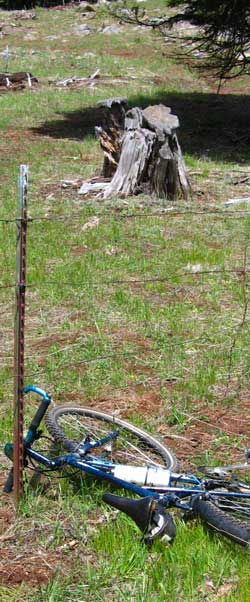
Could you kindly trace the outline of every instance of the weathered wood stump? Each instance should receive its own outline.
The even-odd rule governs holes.
[[[102,171],[102,175],[106,180],[101,196],[105,198],[116,196],[127,196],[137,194],[141,192],[153,193],[160,198],[174,199],[181,197],[185,199],[189,198],[190,188],[181,151],[176,132],[179,126],[178,117],[172,114],[170,108],[163,105],[150,106],[143,110],[138,108],[128,109],[125,98],[114,98],[99,104],[103,111],[103,124],[95,129],[104,153],[104,159]],[[111,180],[107,184],[107,179]]]
[[[120,157],[125,124],[125,119],[127,108],[127,100],[124,98],[115,98],[97,104],[102,110],[103,117],[102,122],[102,127],[96,126],[95,131],[96,135],[99,139],[101,147],[104,153],[104,160],[101,175],[106,178],[112,178],[117,169]]]

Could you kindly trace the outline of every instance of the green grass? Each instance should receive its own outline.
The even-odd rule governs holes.
[[[250,217],[219,213],[228,197],[249,195],[249,182],[236,180],[248,172],[249,150],[244,141],[238,140],[236,152],[234,137],[249,114],[246,108],[248,100],[238,82],[232,82],[221,98],[215,97],[215,85],[176,61],[164,41],[153,33],[122,26],[121,35],[104,35],[97,31],[112,20],[102,8],[96,7],[96,17],[84,16],[77,8],[60,11],[36,10],[37,20],[21,21],[13,28],[16,15],[0,12],[6,33],[0,51],[8,45],[11,53],[9,70],[29,70],[40,80],[36,89],[1,95],[0,179],[1,183],[0,219],[16,219],[18,165],[27,163],[30,167],[28,206],[31,220],[28,228],[25,351],[25,384],[35,383],[48,390],[56,402],[90,403],[120,413],[163,439],[174,448],[186,469],[201,463],[237,460],[248,439],[249,412],[247,405],[249,382],[249,276],[229,271],[248,265]],[[223,600],[245,602],[248,595],[248,553],[194,523],[183,524],[177,517],[177,537],[173,547],[165,549],[160,542],[149,549],[140,541],[140,534],[127,518],[112,513],[100,502],[105,485],[71,475],[70,479],[45,479],[32,489],[29,472],[19,513],[15,518],[11,498],[3,497],[0,508],[3,533],[15,537],[4,541],[0,570],[0,595],[2,602],[62,602],[106,600],[141,602]],[[175,204],[175,210],[214,210],[208,215],[172,215],[168,203],[141,195],[131,199],[85,200],[74,190],[63,190],[61,182],[67,179],[85,179],[101,171],[102,153],[93,134],[97,102],[111,96],[127,96],[130,105],[145,105],[164,102],[181,118],[180,139],[192,184],[193,198],[189,205]],[[0,439],[2,447],[12,434],[14,288],[0,288],[1,343],[0,356]],[[15,224],[0,223],[0,287],[15,284]],[[72,75],[87,76],[98,68],[102,77],[93,88],[59,89],[54,82]],[[74,28],[85,21],[96,31],[92,36],[75,36]],[[36,401],[30,395],[25,404],[25,425],[36,408]],[[8,472],[7,462],[1,453],[2,483]],[[156,13],[163,5],[150,0],[145,6]],[[94,228],[83,228],[94,217],[100,220]],[[20,567],[19,555],[24,556],[24,565]],[[114,78],[123,78],[127,82],[117,83]]]

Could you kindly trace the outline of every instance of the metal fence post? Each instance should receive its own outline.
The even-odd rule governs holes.
[[[23,493],[23,399],[24,377],[24,334],[25,312],[26,265],[26,245],[27,223],[27,201],[28,179],[28,166],[21,164],[19,172],[19,196],[18,205],[16,241],[16,309],[15,314],[14,353],[14,439],[13,462],[14,488],[14,496],[17,505]]]

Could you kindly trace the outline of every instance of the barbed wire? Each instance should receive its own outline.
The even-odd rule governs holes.
[[[123,352],[119,354],[106,354],[108,355],[99,356],[96,358],[86,359],[74,361],[74,366],[77,366],[86,364],[86,365],[99,362],[106,361],[112,358],[114,359],[118,358],[136,356],[134,352],[134,351],[129,352],[128,350],[127,352]],[[37,375],[39,368],[35,371],[30,373],[29,372],[25,374],[25,379],[32,377]],[[8,380],[7,378],[5,382],[12,382],[14,377],[14,375],[10,378]],[[63,364],[63,367],[70,367],[73,365],[70,363],[67,365]],[[13,369],[13,365],[9,367]],[[57,369],[58,371],[58,367],[57,365]]]
[[[174,210],[166,209],[159,211],[154,211],[146,213],[122,213],[108,212],[98,213],[98,217],[103,218],[109,218],[117,220],[154,218],[197,217],[229,218],[240,219],[250,217],[250,212],[242,210],[221,210],[217,209],[201,210]],[[248,303],[245,292],[246,278],[250,270],[246,265],[246,251],[244,257],[243,266],[241,267],[214,269],[199,269],[191,265],[189,269],[183,270],[176,273],[180,277],[186,275],[193,277],[205,275],[212,276],[234,274],[239,275],[244,281],[244,301],[243,316],[234,333],[229,354],[230,358],[228,371],[226,375],[229,381],[234,374],[232,367],[232,361],[233,351],[236,345],[236,338],[246,322],[246,316],[248,307]],[[95,287],[127,284],[130,285],[141,285],[157,283],[169,283],[172,275],[168,276],[159,277],[126,279],[115,279],[94,281],[60,281],[60,286],[81,287],[91,286]],[[57,215],[28,217],[27,222],[32,225],[34,223],[55,222],[68,223],[75,220],[79,221],[80,216],[85,221],[92,218],[77,212],[73,213],[69,216],[61,216]],[[103,355],[96,358],[78,360],[76,363],[74,360],[74,366],[86,365],[119,358],[132,357],[138,360],[138,356],[134,350],[125,352]],[[186,341],[169,341],[169,347],[172,348],[178,345],[184,346],[196,343],[201,346],[202,345],[211,344],[211,342],[197,338]],[[39,282],[26,282],[26,289],[47,285],[52,286],[57,285],[59,280],[48,280]],[[62,353],[72,348],[72,346],[82,345],[83,341],[75,344],[70,344],[63,348],[46,354],[47,359],[56,354]],[[11,219],[5,219],[1,218],[0,223],[5,224],[17,224],[20,220],[19,218]],[[9,289],[13,289],[19,286],[15,283],[9,283],[4,285],[0,285],[0,290]],[[29,373],[24,377],[29,378],[38,374],[39,368],[34,372]],[[220,343],[212,343],[212,347],[220,347]],[[175,290],[179,290],[181,283],[175,286]],[[7,380],[7,382],[12,382],[13,378]],[[72,361],[66,367],[72,366]],[[200,284],[196,280],[195,285]],[[65,369],[65,362],[63,362],[63,365]],[[141,357],[138,361],[142,362]],[[8,367],[13,368],[13,365]]]
[[[132,357],[144,365],[150,363],[155,358],[144,360],[144,358],[138,356],[139,349],[128,350],[117,353],[116,347],[113,347],[115,353],[111,353],[99,356],[96,358],[85,359],[74,361],[74,366],[85,364],[95,363],[101,361],[118,359],[122,357]],[[180,340],[179,336],[176,341],[171,335],[168,342],[170,350],[179,347],[186,347],[195,344],[196,348],[207,346],[211,348],[221,348],[221,342],[212,342],[208,336],[204,335],[203,336]],[[85,335],[79,342],[70,343],[65,346],[48,353],[46,353],[46,359],[59,354],[69,351],[73,348],[81,347],[85,343],[87,342],[87,338]],[[234,333],[234,329],[230,327],[223,329],[223,335],[224,337]],[[8,360],[13,359],[13,355],[2,355],[3,360]],[[34,361],[38,361],[42,354],[33,354]],[[5,363],[4,367],[9,369],[13,368],[13,361],[10,365]],[[40,340],[35,336],[30,340],[28,337],[28,342]],[[245,311],[244,320],[244,325],[250,322],[246,318],[246,313]],[[32,376],[37,373],[30,373],[28,377]],[[43,340],[46,340],[46,336],[43,337],[39,337]],[[230,351],[229,355],[231,355],[231,347]],[[65,361],[61,365],[65,365]],[[72,364],[68,364],[69,367]]]
[[[250,212],[245,210],[236,209],[232,210],[211,209],[205,210],[194,210],[190,209],[178,210],[165,208],[164,210],[146,213],[141,212],[127,213],[117,213],[117,210],[113,211],[97,213],[101,217],[108,217],[112,219],[123,220],[137,218],[139,219],[163,217],[170,218],[188,216],[224,217],[232,217],[237,219],[250,217]],[[82,215],[81,211],[67,216],[61,216],[57,215],[45,216],[40,215],[34,217],[30,216],[27,219],[28,225],[37,222],[51,222],[55,221],[62,222],[67,222],[77,220],[81,217],[86,219],[91,216]],[[0,218],[0,223],[7,224],[15,224],[22,220],[19,218]]]
[[[231,380],[231,376],[233,361],[233,354],[236,347],[238,337],[239,337],[240,333],[243,329],[246,322],[248,309],[250,301],[249,293],[247,295],[246,284],[247,284],[246,277],[246,273],[244,273],[242,285],[243,287],[243,307],[242,316],[239,321],[236,327],[231,343],[229,352],[228,375],[225,394],[227,395],[229,390],[229,385]],[[250,238],[249,233],[246,238],[245,245],[243,251],[243,265],[245,268],[247,261],[248,252],[249,250]],[[239,387],[240,389],[240,382]]]
[[[186,339],[180,337],[176,337],[176,341],[171,334],[169,337],[169,348],[184,347],[192,345],[199,347],[209,346],[211,348],[221,348],[222,346],[221,342],[212,342],[208,337],[204,336]],[[85,336],[83,339],[75,343],[70,343],[51,352],[46,353],[46,358],[47,358],[69,351],[73,348],[81,347],[89,340]],[[25,337],[26,345],[29,344],[29,352],[32,348],[32,341],[40,342],[45,341],[47,337],[35,337]],[[13,360],[13,354],[5,354],[1,351],[0,356],[4,361],[9,360]],[[232,333],[233,329],[229,327],[223,330],[223,337],[228,336]],[[35,361],[43,355],[42,353],[32,354],[32,357]],[[138,358],[141,363],[147,364],[150,360],[145,360],[142,358]],[[13,367],[13,363],[9,364],[6,363],[4,367],[8,368]],[[134,350],[128,350],[123,354],[129,353],[129,354],[137,352]],[[113,353],[109,356],[104,357],[116,357]],[[249,320],[245,319],[245,324],[249,323]],[[88,362],[89,360],[83,360],[84,362]],[[139,344],[137,348],[141,348]],[[94,359],[90,361],[95,361],[95,357]],[[134,344],[136,345],[136,340]],[[55,341],[54,345],[56,345]]]
[[[136,355],[125,353],[121,354],[112,356],[108,355],[106,356],[102,356],[88,360],[79,360],[79,361],[66,364],[64,363],[58,366],[57,367],[57,373],[59,373],[61,368],[63,370],[72,368],[72,364],[74,367],[78,367],[82,365],[97,364],[97,363],[117,358],[121,359],[125,357],[129,358],[133,357],[140,360]],[[177,362],[179,365],[178,369],[182,369],[183,374],[177,374],[176,371],[176,366],[173,367],[173,371],[171,373],[171,367],[169,373],[165,374],[161,377],[155,376],[143,379],[142,384],[145,383],[145,384],[150,380],[158,378],[162,381],[172,379],[170,380],[183,381],[186,377],[186,373],[190,374],[193,368],[192,366],[188,367],[180,363],[182,362]],[[40,366],[37,369],[31,372],[25,372],[25,380],[35,377],[39,377],[45,372],[46,368],[42,372]],[[222,380],[228,380],[228,373],[226,369],[224,371],[218,372],[217,377]],[[230,376],[231,378],[242,377],[242,370],[232,370]],[[5,379],[5,383],[12,383],[14,379],[15,375],[14,374],[9,378]],[[138,384],[139,381],[133,379],[133,384]],[[250,373],[248,372],[250,371],[246,372],[246,376]],[[138,377],[143,375],[142,374],[138,374]]]
[[[167,282],[170,283],[171,280],[169,276],[165,276],[163,277],[140,278],[130,279],[115,279],[103,281],[104,280],[96,281],[60,281],[60,286],[80,287],[87,286],[105,286],[125,284],[132,284],[130,285],[139,284],[163,283]],[[193,276],[206,275],[237,274],[242,276],[250,272],[250,268],[238,267],[240,268],[224,269],[218,270],[214,269],[208,270],[201,270],[197,269],[184,270],[176,274],[180,277],[184,275]],[[47,280],[41,284],[52,285],[58,284],[58,280]],[[32,283],[27,283],[27,288],[39,287],[40,283],[34,283],[30,282]],[[175,287],[180,289],[180,284]]]
[[[133,284],[162,283],[166,282],[170,283],[170,276],[165,277],[156,277],[140,279],[116,279],[104,281],[100,280],[101,281],[60,281],[60,286],[80,287],[93,286],[95,287],[100,286],[105,286],[125,284]],[[250,273],[250,268],[241,267],[226,269],[216,269],[206,270],[196,269],[194,264],[193,269],[183,270],[182,272],[176,272],[179,277],[186,275],[195,277],[205,275],[219,275],[236,274],[242,277],[249,273]],[[52,286],[58,284],[58,280],[44,280],[40,282],[27,282],[25,285],[26,288],[39,288],[40,285],[44,286],[46,284]],[[0,290],[14,288],[21,285],[15,284],[9,284],[5,285],[0,285]],[[176,289],[180,288],[181,284],[176,285]]]
[[[16,284],[9,284],[5,285],[0,285],[0,290],[15,288],[16,286]]]

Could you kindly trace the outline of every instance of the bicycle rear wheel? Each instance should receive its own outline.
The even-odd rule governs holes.
[[[72,452],[76,452],[80,445],[87,441],[94,441],[103,438],[113,431],[119,429],[119,434],[115,441],[110,441],[107,445],[92,450],[91,455],[95,454],[104,459],[116,463],[137,466],[159,466],[173,470],[176,468],[176,459],[172,452],[163,444],[150,435],[139,428],[118,418],[92,409],[79,406],[65,406],[57,406],[49,411],[46,418],[46,423],[48,430],[55,440],[63,445],[66,450]]]
[[[244,493],[248,492],[248,486],[245,487],[240,487],[234,492],[235,496],[231,498],[222,495],[217,497],[211,497],[209,501],[201,498],[196,498],[193,504],[193,510],[211,527],[227,537],[243,546],[250,546],[250,489],[249,492],[249,498],[243,498],[237,497],[237,493]],[[233,493],[232,488],[229,492]]]

